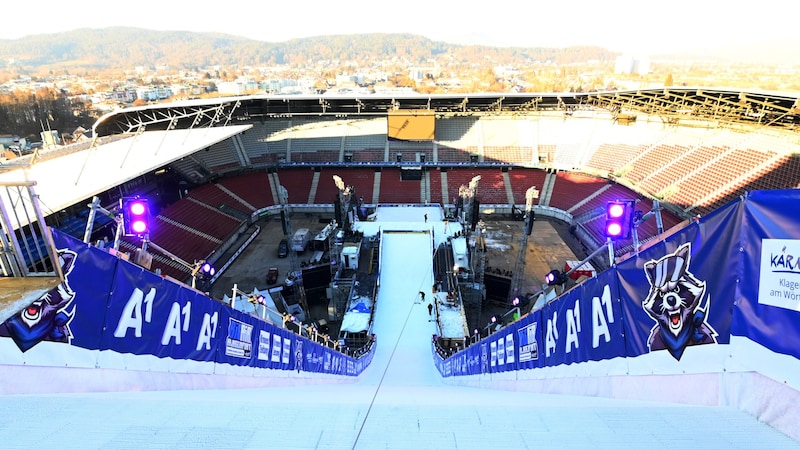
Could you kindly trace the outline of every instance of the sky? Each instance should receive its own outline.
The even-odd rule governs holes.
[[[112,3],[96,0],[81,1],[79,11],[61,1],[43,0],[39,1],[14,1],[0,31],[0,39],[15,39],[30,35],[45,34],[83,28],[100,28],[123,26],[151,29],[225,33],[268,42],[281,42],[292,39],[312,36],[382,32],[418,34],[434,40],[458,44],[480,44],[505,47],[566,47],[576,45],[598,45],[616,52],[636,54],[657,54],[710,49],[756,41],[795,39],[791,20],[784,26],[776,26],[782,12],[790,9],[788,0],[760,0],[756,5],[751,2],[720,3],[713,0],[671,0],[667,2],[650,2],[638,0],[607,0],[603,2],[585,0],[555,1],[454,2],[425,0],[383,1],[337,1],[271,2],[244,0],[232,3],[178,2],[143,0],[133,3]]]

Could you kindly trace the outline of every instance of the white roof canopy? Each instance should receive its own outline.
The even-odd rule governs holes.
[[[233,126],[146,132],[127,138],[46,160],[36,162],[31,165],[0,172],[0,184],[9,185],[35,182],[34,190],[37,194],[42,213],[46,216],[126,182],[249,129],[252,125]],[[3,197],[8,211],[16,211],[19,218],[34,217],[28,204],[28,210],[24,211],[25,203]],[[19,227],[27,224],[25,220],[20,220]]]

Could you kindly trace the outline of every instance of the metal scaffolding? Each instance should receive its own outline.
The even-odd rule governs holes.
[[[520,237],[517,255],[510,285],[508,300],[509,304],[513,304],[515,298],[525,294],[520,291],[523,282],[526,263],[525,258],[528,242],[528,237],[531,231],[535,215],[533,211],[533,201],[539,197],[539,192],[534,185],[526,191],[526,204],[524,218],[524,229]]]
[[[302,273],[296,252],[292,244],[292,240],[294,233],[291,223],[290,216],[290,208],[288,202],[288,192],[284,186],[279,186],[279,198],[282,208],[282,220],[286,238],[289,242],[289,253],[291,273],[295,274],[294,280],[292,286],[292,295],[296,303],[300,305],[306,318],[310,317],[305,290],[303,284]]]

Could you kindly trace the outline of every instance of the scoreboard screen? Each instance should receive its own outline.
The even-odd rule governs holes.
[[[403,110],[401,111],[390,111],[388,115],[388,135],[389,139],[413,141],[433,141],[435,137],[435,117],[432,111],[428,110]]]

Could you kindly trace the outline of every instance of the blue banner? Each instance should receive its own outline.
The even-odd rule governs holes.
[[[22,353],[26,352],[43,341],[58,342],[90,349],[98,349],[103,326],[103,312],[107,303],[113,280],[112,272],[116,264],[116,258],[105,258],[106,253],[81,243],[74,245],[76,241],[68,236],[54,233],[54,241],[57,251],[60,265],[65,278],[60,284],[27,307],[15,314],[0,325],[0,336],[11,338]]]
[[[500,372],[518,370],[517,361],[518,361],[516,349],[516,333],[517,325],[510,325],[503,328],[503,329],[487,338],[489,345],[489,361],[488,368],[490,372]]]
[[[113,275],[118,259],[111,257],[104,251],[77,241],[66,235],[54,233],[53,238],[61,260],[65,278],[62,284],[63,289],[52,292],[53,297],[66,293],[74,298],[71,307],[64,308],[70,310],[69,333],[72,337],[70,345],[90,349],[99,349],[104,325],[104,312],[108,303],[113,283]],[[71,254],[74,259],[65,267],[64,263]]]
[[[253,336],[256,343],[254,348],[255,356],[253,363],[256,367],[263,368],[270,368],[281,369],[281,362],[283,343],[283,335],[274,327],[263,326],[256,329]]]
[[[794,189],[783,191],[757,191],[749,194],[745,203],[745,224],[742,235],[741,283],[738,283],[737,307],[733,312],[732,334],[745,336],[775,352],[800,358],[800,229],[797,225],[800,205],[800,190]]]
[[[324,366],[326,347],[323,346],[315,342],[305,342],[302,346],[302,353],[301,370],[311,372],[324,372]]]
[[[216,362],[240,366],[248,366],[257,365],[257,357],[261,341],[259,329],[263,327],[263,322],[255,317],[225,307],[220,313],[218,348]],[[272,336],[279,335],[275,331]]]
[[[633,358],[657,352],[655,359],[642,359],[636,370],[654,370],[646,373],[668,373],[694,371],[722,370],[727,352],[715,346],[731,343],[731,335],[744,336],[777,353],[800,358],[800,230],[797,226],[797,211],[800,206],[800,189],[782,191],[757,191],[722,207],[707,216],[695,219],[663,240],[648,244],[636,254],[568,291],[540,309],[532,312],[519,321],[476,343],[439,365],[443,371],[455,375],[485,373],[606,360],[621,357]],[[686,355],[695,352],[690,366],[677,366]],[[514,354],[507,352],[510,334],[513,338]]]
[[[435,342],[432,342],[431,349],[434,356],[434,363],[441,374],[446,377],[453,375],[470,375],[482,373],[481,360],[478,345],[472,345],[458,352],[448,359],[442,359],[437,350]],[[487,358],[484,370],[488,369],[488,360]]]
[[[734,302],[736,285],[730,281],[736,276],[739,257],[740,204],[732,203],[648,248],[617,266],[623,306],[627,352],[631,357],[665,349],[675,360],[680,360],[689,346],[705,344],[729,343],[731,312]]]
[[[517,365],[519,369],[528,369],[544,367],[544,358],[541,352],[543,340],[543,331],[542,313],[540,309],[532,312],[519,321],[519,325],[515,327],[516,335],[516,342],[518,347],[517,354]]]
[[[552,366],[590,361],[597,361],[625,355],[625,345],[622,318],[616,280],[616,273],[612,270],[600,273],[597,277],[577,286],[560,297],[558,301],[552,302],[542,308],[544,353],[545,365]]]
[[[374,347],[356,359],[251,315],[233,309],[187,286],[157,275],[116,256],[53,230],[53,234],[65,280],[47,294],[0,325],[0,338],[11,338],[22,353],[43,341],[54,341],[90,350],[106,350],[94,361],[66,361],[66,365],[136,368],[142,370],[196,370],[197,366],[166,363],[166,361],[193,361],[212,364],[216,363],[269,369],[320,372],[352,376],[360,374],[372,360]],[[132,359],[137,355],[153,355],[165,364],[150,364],[148,359]],[[65,361],[53,360],[54,364],[63,366]],[[41,319],[37,322],[30,319],[34,314]],[[214,372],[206,368],[198,370],[204,373]]]
[[[177,359],[191,359],[199,361],[213,361],[218,340],[222,305],[207,298],[200,293],[149,272],[136,265],[121,262],[117,266],[110,300],[105,311],[106,332],[102,334],[101,350],[113,350],[120,353],[146,354]]]

